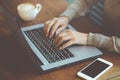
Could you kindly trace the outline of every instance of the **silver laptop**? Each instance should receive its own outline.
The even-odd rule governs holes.
[[[73,45],[65,49],[61,50],[59,50],[57,46],[53,43],[53,39],[46,38],[44,32],[43,33],[43,28],[44,24],[38,24],[34,25],[28,26],[21,28],[22,36],[23,34],[25,41],[26,39],[26,42],[30,48],[33,52],[34,53],[27,53],[32,56],[36,56],[37,60],[37,62],[40,62],[39,67],[44,71],[45,71],[57,68],[63,66],[75,63],[84,61],[90,59],[96,58],[101,56],[102,54],[102,52],[96,48],[92,46],[85,46],[77,45]],[[67,29],[70,29],[75,30],[71,25],[68,25]]]

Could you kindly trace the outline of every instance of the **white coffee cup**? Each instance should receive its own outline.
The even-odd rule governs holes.
[[[21,3],[23,4],[19,4],[17,7],[18,13],[22,20],[23,19],[25,21],[29,21],[34,20],[39,12],[40,12],[41,8],[41,4],[38,4],[34,5],[30,3]]]

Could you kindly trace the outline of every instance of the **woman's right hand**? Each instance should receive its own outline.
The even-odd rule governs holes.
[[[69,21],[68,17],[62,16],[63,17],[53,18],[53,19],[46,22],[44,26],[44,31],[47,37],[52,38],[53,36],[53,35],[57,34],[63,30],[65,29],[69,22]]]

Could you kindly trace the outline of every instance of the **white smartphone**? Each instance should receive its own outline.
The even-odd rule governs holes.
[[[91,63],[78,72],[77,75],[81,77],[82,78],[86,79],[87,80],[95,80],[99,77],[105,72],[113,66],[113,64],[112,63],[101,58],[98,58]]]

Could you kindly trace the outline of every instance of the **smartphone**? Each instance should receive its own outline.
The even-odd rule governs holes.
[[[95,80],[99,77],[105,72],[113,66],[113,64],[112,63],[101,58],[98,58],[91,63],[82,69],[77,73],[78,76],[84,79],[89,80]]]

